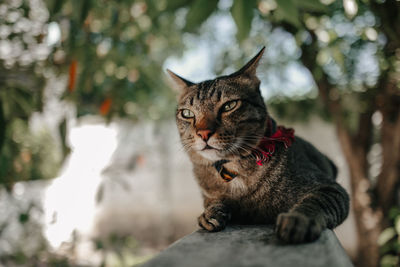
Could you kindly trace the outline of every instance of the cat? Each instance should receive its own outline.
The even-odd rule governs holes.
[[[332,229],[344,221],[349,211],[349,197],[345,190],[336,182],[337,169],[330,159],[317,150],[313,145],[293,134],[293,130],[277,125],[274,119],[269,115],[259,89],[260,81],[256,75],[256,70],[264,51],[265,47],[236,73],[197,83],[191,82],[166,69],[179,92],[176,114],[176,121],[182,144],[191,159],[196,180],[201,188],[204,201],[204,211],[198,219],[199,226],[211,232],[223,230],[228,222],[251,224],[275,224],[275,231],[278,239],[286,243],[304,243],[316,240],[325,228]]]

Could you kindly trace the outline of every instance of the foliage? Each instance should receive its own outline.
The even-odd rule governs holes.
[[[44,80],[41,62],[48,52],[41,44],[42,35],[41,28],[45,23],[39,18],[34,26],[30,25],[30,21],[27,17],[30,9],[27,4],[16,1],[7,5],[1,3],[0,14],[1,35],[0,46],[0,158],[0,182],[10,188],[16,180],[23,180],[45,178],[49,175],[49,171],[41,176],[39,167],[31,164],[35,162],[41,165],[46,158],[40,158],[39,151],[44,144],[40,144],[40,141],[33,138],[27,138],[28,121],[34,111],[41,111]],[[31,17],[40,16],[36,12],[31,12]],[[23,40],[29,41],[29,46],[25,44]],[[14,131],[25,131],[20,133]]]
[[[6,188],[11,189],[16,177],[21,181],[44,179],[49,179],[55,177],[61,164],[61,159],[57,150],[54,149],[55,143],[51,135],[45,131],[35,133],[29,130],[29,127],[24,119],[16,118],[10,121],[9,120],[6,130],[6,135],[11,138],[3,145],[3,152],[0,158],[0,181],[5,184]]]
[[[0,266],[41,266],[45,263],[45,266],[71,266],[72,264],[68,258],[58,255],[51,250],[43,233],[43,211],[40,198],[39,200],[35,194],[31,195],[27,194],[22,199],[20,194],[15,192],[11,193],[6,192],[7,191],[0,187],[0,198],[2,202],[0,206],[0,211],[3,216],[0,217]],[[35,185],[27,183],[23,187],[19,186],[20,193],[25,190],[22,188],[26,187],[35,188]]]
[[[178,24],[174,23],[174,10],[182,5],[186,1],[138,1],[132,4],[131,1],[46,1],[10,1],[0,4],[0,88],[0,183],[5,184],[10,188],[16,181],[54,177],[61,160],[67,155],[69,150],[65,141],[66,121],[59,121],[60,134],[63,156],[55,156],[56,162],[49,160],[58,151],[53,151],[40,158],[45,153],[40,144],[27,144],[35,139],[29,128],[29,120],[34,112],[41,112],[44,104],[44,86],[49,77],[56,75],[58,79],[68,76],[65,93],[60,100],[72,102],[76,106],[78,116],[89,114],[98,114],[110,119],[114,116],[128,117],[134,120],[141,118],[159,119],[173,113],[170,105],[173,96],[165,84],[161,67],[164,60],[171,54],[182,50]],[[24,135],[23,141],[15,141],[15,135]],[[33,159],[25,162],[20,157],[27,158]],[[41,166],[43,161],[47,161],[47,167]],[[48,150],[51,143],[44,144]]]
[[[390,212],[390,218],[392,222],[392,225],[384,230],[382,232],[379,237],[378,242],[380,248],[380,252],[383,257],[381,258],[380,265],[383,267],[390,267],[399,266],[400,262],[400,209],[397,207],[393,207]]]
[[[175,20],[174,13],[169,11],[169,7],[167,1],[138,1],[132,4],[131,1],[65,1],[61,4],[57,1],[48,1],[48,5],[52,6],[49,20],[60,28],[62,35],[60,42],[55,46],[55,50],[48,60],[62,71],[69,73],[68,89],[65,94],[64,98],[74,102],[78,109],[78,116],[86,114],[99,114],[110,118],[114,116],[127,116],[133,119],[143,117],[158,118],[163,116],[165,108],[172,99],[168,89],[163,82],[162,62],[180,46],[180,37],[178,27],[175,23],[169,23]],[[80,12],[75,12],[75,6],[81,6]]]
[[[149,259],[149,256],[137,256],[139,247],[139,243],[130,235],[119,235],[115,233],[106,238],[98,239],[92,241],[95,243],[96,249],[100,251],[103,259],[101,265],[104,266],[136,266],[144,262]]]

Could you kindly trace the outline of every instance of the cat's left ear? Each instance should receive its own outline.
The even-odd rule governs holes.
[[[195,84],[185,79],[171,71],[172,70],[167,69],[168,74],[169,74],[173,81],[175,85],[174,87],[178,93],[181,93],[191,86]]]
[[[254,77],[256,76],[256,72],[260,59],[261,59],[265,49],[265,45],[249,62],[238,71],[230,75],[231,76],[237,76],[242,75],[247,76],[250,78]]]

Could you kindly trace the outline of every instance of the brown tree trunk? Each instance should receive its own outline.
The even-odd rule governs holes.
[[[379,205],[382,208],[383,213],[387,218],[390,208],[396,204],[396,192],[399,185],[400,175],[400,95],[388,94],[383,102],[384,103],[381,108],[383,119],[381,127],[382,164],[382,169],[377,184],[376,192]],[[389,222],[385,221],[385,227]]]
[[[396,194],[400,181],[400,93],[398,84],[399,80],[398,72],[395,65],[397,61],[393,60],[400,49],[400,26],[399,22],[400,8],[400,1],[370,1],[371,10],[380,20],[380,24],[376,25],[385,35],[387,39],[386,43],[382,52],[389,64],[389,68],[381,73],[378,89],[382,92],[377,97],[377,105],[382,114],[383,118],[381,129],[382,163],[382,170],[379,176],[376,186],[377,203],[382,209],[384,217],[383,227],[386,227],[389,223],[388,216],[390,208],[398,203],[398,198],[396,201]]]
[[[366,158],[366,152],[361,148],[356,146],[352,141],[348,132],[341,124],[336,124],[337,132],[342,149],[349,167],[351,182],[351,202],[355,218],[357,230],[358,246],[357,254],[354,264],[359,267],[373,267],[378,266],[379,256],[379,249],[377,243],[377,239],[381,230],[380,226],[381,216],[379,211],[373,211],[370,206],[371,202],[371,198],[368,192],[370,188],[370,184],[367,178],[366,168],[363,166],[363,162]]]
[[[354,263],[357,267],[373,267],[378,266],[379,256],[379,248],[377,243],[377,239],[381,231],[381,213],[378,209],[374,211],[371,207],[371,197],[369,193],[371,185],[367,175],[368,169],[367,155],[371,141],[372,135],[372,127],[371,118],[373,111],[373,107],[360,115],[359,120],[358,130],[354,138],[353,138],[345,124],[339,99],[334,100],[330,96],[331,88],[325,75],[317,82],[322,99],[332,116],[336,129],[338,138],[344,155],[349,168],[351,187],[351,203],[354,214],[357,231],[358,246],[357,253]]]

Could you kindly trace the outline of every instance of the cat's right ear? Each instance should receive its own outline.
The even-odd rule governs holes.
[[[172,70],[167,69],[168,74],[169,74],[173,81],[175,86],[172,87],[179,93],[181,93],[187,90],[190,86],[194,85],[195,84],[185,79],[171,71]]]

